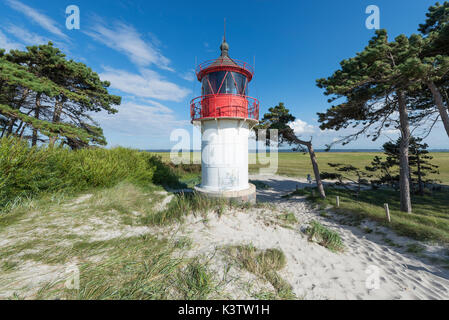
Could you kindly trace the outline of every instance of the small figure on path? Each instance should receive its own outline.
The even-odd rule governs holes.
[[[310,174],[307,175],[307,180],[310,185],[312,183],[312,179]]]

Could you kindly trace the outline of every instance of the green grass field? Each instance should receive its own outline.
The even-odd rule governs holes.
[[[377,153],[373,152],[352,152],[330,153],[320,152],[316,154],[321,172],[330,171],[334,171],[328,165],[328,163],[340,163],[351,164],[356,167],[363,168],[371,162],[376,155],[385,157],[382,152]],[[309,174],[313,175],[310,159],[308,154],[298,153],[279,153],[279,166],[277,174],[287,176],[305,178]],[[441,153],[430,153],[434,158],[431,163],[439,166],[439,175],[431,177],[441,180],[443,184],[449,185],[449,152],[443,152]],[[257,173],[261,165],[255,164],[255,155],[250,153],[250,173]],[[170,153],[158,153],[167,163],[170,159]]]
[[[307,195],[311,201],[318,203],[323,208],[335,205],[336,195],[340,196],[341,206],[335,211],[349,214],[350,219],[360,220],[366,218],[376,221],[395,230],[399,234],[419,240],[428,240],[448,244],[449,240],[449,199],[445,190],[422,196],[412,195],[413,214],[407,214],[399,211],[399,192],[391,190],[365,190],[357,197],[347,190],[331,188],[326,188],[327,199],[323,200],[312,195],[311,190],[298,190],[303,195]],[[359,168],[369,165],[374,156],[384,156],[381,152],[377,153],[371,152],[324,153],[320,152],[317,156],[321,172],[335,172],[327,163],[339,163],[350,164]],[[300,153],[279,153],[278,171],[279,175],[304,178],[309,174],[313,175],[309,155]],[[433,158],[432,163],[439,166],[439,174],[431,177],[440,180],[444,185],[449,185],[449,153],[432,153]],[[189,174],[186,178],[181,174],[183,182],[187,183],[191,186],[200,182],[199,172]],[[389,203],[392,219],[392,224],[385,224],[385,218],[384,203]],[[170,153],[158,153],[162,158],[163,162],[170,162]],[[257,173],[261,165],[255,164],[250,164],[250,173]],[[250,162],[255,163],[255,154],[250,154]],[[193,179],[196,174],[197,180]]]
[[[339,213],[348,215],[348,223],[351,225],[358,225],[362,219],[367,218],[378,222],[395,230],[398,234],[419,240],[439,242],[449,244],[449,202],[446,191],[438,192],[423,196],[412,195],[413,214],[409,214],[400,211],[400,200],[399,192],[391,190],[363,190],[357,198],[354,194],[344,189],[327,187],[326,190],[326,199],[319,198],[315,192],[314,196],[311,188],[297,190],[292,194],[306,195],[308,199],[318,204],[323,208],[330,206],[334,207],[333,211]],[[384,203],[388,203],[390,208],[391,223],[387,223],[385,216]],[[336,196],[340,196],[340,208],[335,208]]]

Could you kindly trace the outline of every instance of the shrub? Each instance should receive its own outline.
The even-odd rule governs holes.
[[[150,165],[155,168],[153,180],[154,183],[166,186],[175,188],[184,186],[180,184],[178,175],[174,171],[173,169],[163,162],[160,156],[151,155],[148,160]]]
[[[62,190],[66,192],[81,191],[89,188],[110,187],[125,180],[141,185],[145,185],[153,183],[170,186],[179,186],[178,176],[157,157],[149,153],[131,149],[123,148],[104,149],[96,148],[77,150],[71,150],[61,147],[50,148],[46,147],[30,147],[27,142],[16,138],[9,137],[0,139],[0,208],[4,207],[8,202],[18,198],[33,197],[43,192],[53,192]]]
[[[54,181],[51,172],[45,170],[46,162],[48,159],[48,154],[36,148],[29,148],[27,142],[11,138],[4,138],[0,140],[0,205],[13,198],[19,196],[24,196],[36,193],[41,189],[48,188]]]

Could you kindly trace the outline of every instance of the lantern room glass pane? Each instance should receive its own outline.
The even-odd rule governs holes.
[[[206,74],[202,81],[202,94],[207,95],[220,93],[221,94],[237,94],[246,95],[246,88],[247,78],[242,74],[234,72],[220,71]]]
[[[237,86],[237,90],[238,94],[245,95],[246,95],[246,85],[247,77],[242,74],[234,72],[232,72],[232,74],[235,80]]]
[[[210,83],[213,91],[213,93],[225,93],[223,92],[219,92],[220,87],[222,84],[223,80],[227,73],[226,71],[217,71],[219,72],[215,72],[208,74],[209,80]],[[225,83],[223,86],[225,87]]]
[[[226,76],[226,80],[223,83],[221,87],[220,92],[222,94],[236,94],[238,93],[237,90],[235,83],[232,77],[231,72],[228,72]]]

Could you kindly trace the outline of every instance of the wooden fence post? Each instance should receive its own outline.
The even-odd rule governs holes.
[[[388,203],[385,203],[384,206],[386,214],[387,219],[390,224],[391,221],[390,213],[389,211],[389,207]]]
[[[338,209],[340,206],[340,200],[339,196],[336,196],[336,203]]]

